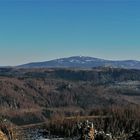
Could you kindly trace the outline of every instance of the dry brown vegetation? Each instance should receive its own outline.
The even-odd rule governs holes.
[[[109,68],[99,68],[87,70],[69,69],[23,69],[5,68],[1,68],[0,71],[0,115],[5,117],[10,120],[14,123],[19,125],[37,123],[43,122],[49,120],[51,120],[49,127],[52,132],[62,134],[68,136],[76,135],[77,133],[75,130],[75,123],[82,119],[76,120],[72,120],[72,116],[84,116],[83,119],[86,119],[85,116],[94,116],[98,115],[105,116],[109,116],[108,118],[96,119],[91,117],[93,120],[97,129],[102,129],[107,132],[107,131],[111,131],[114,135],[122,132],[122,130],[127,133],[135,129],[139,129],[140,127],[139,121],[140,115],[139,107],[140,103],[140,71],[138,70],[115,69]],[[65,121],[64,117],[69,117],[69,120]],[[54,120],[58,122],[54,125]]]
[[[111,134],[114,138],[112,139],[123,140],[129,138],[129,134],[130,135],[132,131],[140,131],[140,109],[138,108],[132,107],[128,108],[114,107],[110,107],[112,108],[101,109],[103,108],[93,110],[90,112],[90,116],[78,116],[65,118],[62,114],[57,115],[52,118],[48,126],[47,125],[47,129],[51,131],[51,133],[56,135],[70,137],[78,136],[79,134],[79,132],[77,128],[77,123],[82,122],[88,119],[89,120],[93,122],[94,124],[95,129],[99,131],[103,131],[106,133],[111,133]],[[95,114],[97,115],[98,113],[98,116],[94,116]]]

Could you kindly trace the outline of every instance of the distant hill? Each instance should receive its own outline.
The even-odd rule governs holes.
[[[104,67],[109,67],[118,68],[135,69],[140,69],[140,61],[132,60],[118,61],[106,60],[92,57],[78,56],[74,56],[72,57],[56,59],[48,61],[42,62],[37,62],[25,64],[18,66],[16,67],[23,68],[87,68]]]

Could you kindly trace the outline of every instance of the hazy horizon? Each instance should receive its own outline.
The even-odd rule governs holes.
[[[22,63],[21,63],[14,65],[0,65],[0,67],[3,67],[8,66],[6,67],[11,66],[18,66],[31,63],[37,63],[50,61],[60,59],[74,57],[91,57],[95,58],[100,59],[111,61],[126,61],[130,60],[135,61],[140,61],[140,60],[132,59],[107,59],[98,57],[90,56],[77,55],[75,56],[70,56],[58,57],[50,59],[48,59],[37,61],[29,61]]]
[[[0,66],[13,66],[27,63],[32,62],[40,62],[54,59],[67,57],[74,56],[89,56],[103,59],[112,60],[136,60],[140,61],[140,27],[139,29],[140,21],[140,1],[136,0],[34,0],[0,0],[0,20],[1,18],[0,27]]]

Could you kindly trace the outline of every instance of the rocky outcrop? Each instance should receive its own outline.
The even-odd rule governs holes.
[[[1,131],[0,132],[0,140],[8,140],[7,136]]]

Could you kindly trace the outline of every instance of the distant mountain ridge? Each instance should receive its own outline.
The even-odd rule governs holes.
[[[82,56],[72,56],[74,57],[70,57],[57,59],[52,60],[43,62],[37,62],[29,63],[17,66],[17,67],[22,68],[86,68],[103,67],[109,67],[118,68],[135,69],[140,69],[140,61],[132,60],[117,61],[101,59],[92,57]]]

